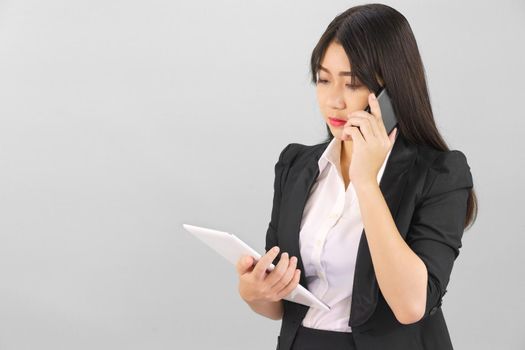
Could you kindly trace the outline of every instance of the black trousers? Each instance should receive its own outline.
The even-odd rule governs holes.
[[[311,328],[300,325],[294,341],[293,341],[291,350],[357,350],[354,341],[352,332],[341,332],[326,330]]]

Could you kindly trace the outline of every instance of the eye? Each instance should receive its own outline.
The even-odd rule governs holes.
[[[362,84],[346,84],[345,86],[349,88],[351,90],[356,90],[362,87]],[[317,83],[320,84],[324,84],[328,83],[328,80],[324,79],[318,78]]]
[[[354,84],[346,84],[346,86],[352,90],[356,90],[362,87],[362,85]]]

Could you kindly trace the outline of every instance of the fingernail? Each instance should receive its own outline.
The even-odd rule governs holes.
[[[279,246],[278,248],[277,246],[273,248],[273,252],[278,252],[279,250]]]

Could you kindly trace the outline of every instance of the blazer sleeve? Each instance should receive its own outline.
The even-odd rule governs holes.
[[[288,165],[288,160],[287,152],[293,144],[288,144],[281,152],[278,160],[274,167],[275,178],[274,179],[274,185],[273,204],[271,212],[271,218],[267,229],[265,249],[266,252],[278,244],[277,233],[277,228],[279,217],[281,198],[281,189],[284,183],[285,176],[284,176],[287,171]]]
[[[427,295],[425,311],[423,318],[433,314],[441,305],[450,277],[454,262],[459,254],[459,250],[462,246],[462,238],[467,210],[467,202],[470,190],[473,186],[472,177],[466,157],[461,151],[451,150],[439,155],[434,161],[429,170],[421,198],[416,206],[406,241],[413,251],[420,257],[427,267],[428,274]]]

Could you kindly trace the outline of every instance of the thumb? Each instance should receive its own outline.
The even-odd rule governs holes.
[[[250,267],[253,263],[253,257],[249,256],[245,256],[243,260],[243,264],[247,267]]]
[[[244,274],[253,264],[253,259],[252,257],[248,255],[243,255],[239,260],[237,264],[237,272],[240,274]]]

